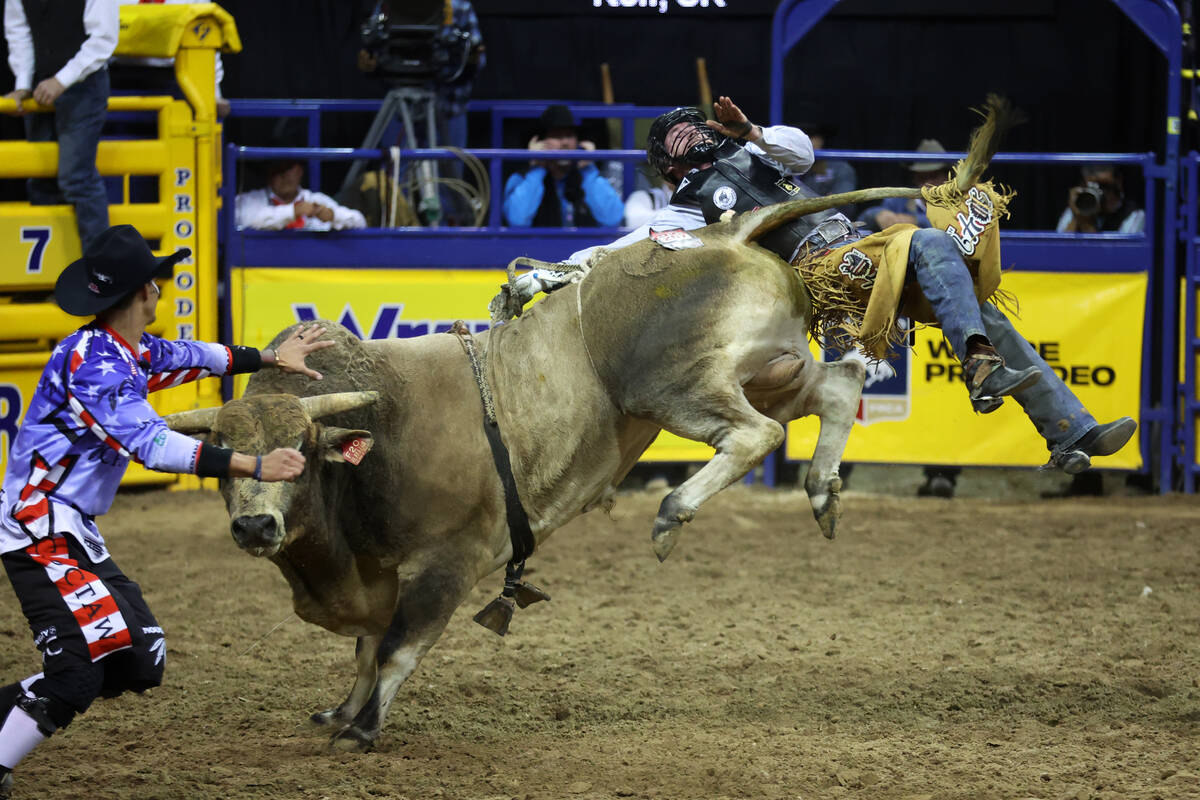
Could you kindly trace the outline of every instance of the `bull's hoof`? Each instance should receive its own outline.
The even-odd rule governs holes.
[[[312,724],[319,727],[331,727],[335,726],[340,727],[345,725],[348,721],[342,718],[337,707],[318,712],[312,714],[309,719]]]
[[[660,562],[664,561],[671,552],[676,543],[681,525],[692,520],[696,510],[687,508],[679,501],[676,490],[667,495],[661,503],[652,532],[652,541],[655,552]]]
[[[823,490],[814,490],[810,488],[808,492],[813,509],[814,516],[824,537],[831,540],[835,537],[837,525],[841,515],[840,498],[840,491],[842,484],[840,477],[834,477],[827,482]]]
[[[680,527],[679,523],[675,523],[672,527],[660,530],[659,521],[656,520],[655,528],[652,534],[652,543],[654,551],[660,563],[664,561],[669,556],[675,545],[680,531]]]
[[[355,752],[362,753],[371,750],[375,745],[376,737],[370,735],[355,726],[351,725],[340,731],[331,738],[330,743],[331,747],[347,752]]]

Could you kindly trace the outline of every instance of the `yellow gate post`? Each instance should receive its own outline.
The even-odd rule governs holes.
[[[184,5],[121,6],[117,56],[175,58],[175,75],[187,102],[167,97],[112,97],[108,103],[111,111],[157,111],[157,139],[100,142],[96,164],[103,176],[123,176],[123,203],[110,204],[110,222],[132,224],[164,254],[189,246],[193,255],[177,267],[173,284],[164,294],[158,320],[150,332],[170,338],[216,340],[218,313],[217,234],[216,215],[220,177],[220,129],[216,119],[215,52],[237,52],[242,48],[232,17],[215,3]],[[71,206],[34,206],[28,203],[0,203],[0,469],[6,464],[9,445],[55,342],[73,331],[82,320],[62,313],[52,301],[52,288],[61,269],[79,256],[80,247]],[[57,170],[57,143],[0,142],[0,178],[55,177]],[[151,401],[161,414],[220,403],[219,382],[209,379],[151,395]],[[130,203],[130,176],[156,176],[159,198],[153,203]],[[172,482],[177,476],[150,472],[134,465],[127,474],[126,483]],[[14,113],[14,101],[0,98],[0,113]],[[26,100],[24,110],[35,113],[53,111]]]

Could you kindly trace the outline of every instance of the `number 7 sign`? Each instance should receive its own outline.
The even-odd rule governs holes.
[[[21,226],[20,231],[20,241],[33,243],[27,259],[26,274],[41,274],[45,248],[51,239],[52,231],[51,227],[37,226]]]

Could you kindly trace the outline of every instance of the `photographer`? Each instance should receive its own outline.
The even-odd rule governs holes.
[[[1063,212],[1056,227],[1056,232],[1089,233],[1102,232],[1139,233],[1144,230],[1145,213],[1125,196],[1122,175],[1117,166],[1104,164],[1085,165],[1081,170],[1082,182],[1070,190],[1068,196],[1068,207]]]
[[[505,185],[503,207],[504,217],[508,225],[542,227],[587,227],[620,225],[624,214],[624,205],[618,193],[601,174],[593,161],[533,160],[526,172],[511,175]],[[578,124],[569,108],[558,104],[547,106],[540,119],[540,135],[535,135],[528,144],[529,150],[594,150],[594,143],[579,138]]]

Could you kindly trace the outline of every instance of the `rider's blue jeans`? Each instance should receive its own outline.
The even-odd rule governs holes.
[[[967,339],[973,335],[986,335],[1010,368],[1018,370],[1037,365],[1042,378],[1030,388],[1013,395],[1051,449],[1062,449],[1074,443],[1097,423],[1059,376],[1015,329],[1004,313],[989,303],[979,304],[975,296],[973,283],[957,246],[945,232],[934,229],[922,229],[914,232],[910,246],[908,266],[934,311],[946,338],[960,360],[965,356]]]

